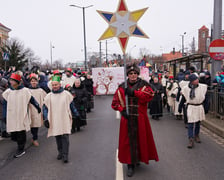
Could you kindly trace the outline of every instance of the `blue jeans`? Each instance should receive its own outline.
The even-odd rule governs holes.
[[[37,127],[33,127],[32,129],[31,127],[31,134],[33,135],[33,139],[34,141],[38,139],[38,128]]]
[[[200,129],[200,121],[199,121],[195,123],[188,123],[188,136],[189,138],[193,138],[195,136],[199,135]],[[195,124],[195,128],[194,126]]]

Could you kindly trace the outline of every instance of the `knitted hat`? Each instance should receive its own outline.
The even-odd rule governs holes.
[[[0,81],[0,86],[3,87],[4,87],[8,84],[8,80],[4,78],[3,77]]]
[[[10,77],[10,79],[11,79],[17,82],[18,83],[20,83],[21,79],[21,76],[19,74],[13,73],[12,73]]]
[[[209,71],[205,71],[205,75],[211,76],[210,72]]]
[[[191,74],[190,71],[185,71],[185,75],[190,75]]]
[[[194,66],[190,66],[189,69],[190,70],[194,72],[195,72],[195,67]]]
[[[65,87],[66,89],[72,86],[69,84],[68,83]]]
[[[174,79],[174,76],[169,76],[169,79]]]
[[[189,77],[189,81],[192,82],[196,80],[197,79],[199,78],[194,74],[191,74]]]
[[[52,82],[56,82],[54,81],[59,82],[61,81],[61,80],[60,76],[56,76],[58,75],[52,77]]]
[[[126,66],[126,68],[127,76],[131,71],[135,71],[139,76],[140,72],[140,68],[134,63],[132,64],[130,64]]]
[[[31,73],[29,76],[30,81],[32,80],[30,79],[34,79],[38,80],[38,75],[34,73]]]
[[[66,68],[66,70],[64,71],[72,73],[72,69],[70,68]]]
[[[54,70],[53,73],[54,75],[59,74],[61,74],[59,70]]]

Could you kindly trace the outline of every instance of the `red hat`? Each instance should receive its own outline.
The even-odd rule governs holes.
[[[54,76],[56,74],[61,74],[59,70],[54,70],[53,72]]]
[[[72,73],[72,69],[70,68],[66,68],[66,71]]]
[[[64,87],[67,88],[72,87],[70,86],[72,85],[68,84]]]
[[[169,76],[169,79],[174,79],[174,76]]]
[[[30,81],[32,78],[33,78],[37,80],[38,80],[38,75],[34,73],[31,73],[29,76]]]
[[[222,75],[224,75],[224,72],[219,73]]]
[[[10,79],[12,79],[19,83],[21,80],[21,76],[19,74],[13,73],[12,73],[10,77]]]

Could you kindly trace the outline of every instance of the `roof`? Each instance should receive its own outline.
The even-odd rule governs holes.
[[[182,53],[178,52],[172,53],[174,52],[169,52],[171,53],[162,54],[162,59],[168,61],[174,59],[181,58],[182,57]]]
[[[202,53],[204,54],[192,54],[188,56],[185,56],[180,58],[169,60],[168,62],[172,64],[176,64],[178,62],[182,62],[193,61],[198,62],[196,61],[201,61],[201,59],[206,58],[207,58],[210,56],[206,53]]]
[[[208,30],[208,28],[204,25],[198,30]]]
[[[1,23],[0,24],[0,28],[4,29],[5,31],[10,32],[11,30],[11,29],[5,26]]]

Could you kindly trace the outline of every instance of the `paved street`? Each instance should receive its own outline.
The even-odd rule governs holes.
[[[119,120],[116,119],[116,113],[111,109],[110,105],[112,100],[112,96],[95,97],[95,108],[92,112],[88,114],[88,125],[78,133],[76,133],[70,136],[70,149],[69,164],[64,164],[63,162],[56,159],[57,153],[55,140],[53,137],[46,139],[46,128],[41,128],[39,136],[40,147],[34,147],[30,146],[30,133],[28,136],[26,154],[20,158],[14,160],[13,155],[16,149],[16,144],[7,139],[0,140],[0,179],[5,179],[10,180],[14,179],[21,180],[55,180],[59,179],[92,180],[114,180],[122,174],[116,175],[116,155],[119,131]],[[149,165],[142,164],[136,169],[136,173],[131,179],[136,180],[190,180],[194,179],[199,180],[219,180],[224,179],[224,170],[223,166],[224,158],[224,148],[222,140],[214,137],[210,132],[203,128],[201,134],[202,144],[195,144],[195,149],[189,149],[186,147],[188,142],[187,137],[187,131],[184,127],[183,121],[176,121],[173,116],[165,112],[164,116],[160,121],[150,120],[160,160],[159,162],[151,161]],[[124,179],[130,179],[126,177],[126,166],[123,166]]]

